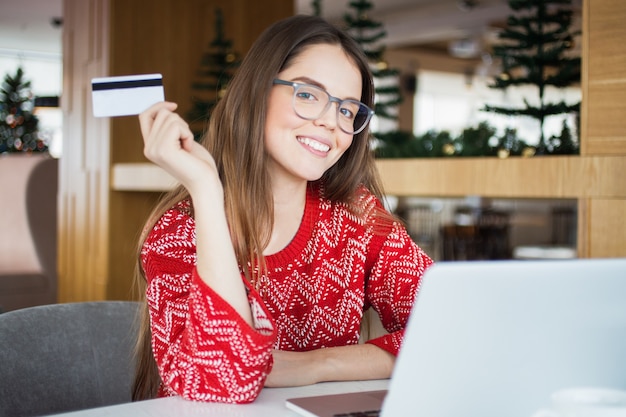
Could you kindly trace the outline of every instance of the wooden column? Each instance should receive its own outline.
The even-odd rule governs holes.
[[[626,42],[626,26],[623,22],[626,18],[626,3],[622,0],[583,0],[583,32],[582,87],[583,97],[581,109],[581,156],[626,156]],[[579,203],[579,257],[607,257],[626,256],[626,202],[622,192],[622,196],[610,198],[580,198]],[[622,158],[621,169],[622,175],[602,178],[606,184],[621,184],[621,179],[626,173],[626,166]]]
[[[110,127],[107,119],[97,119],[92,116],[90,95],[90,79],[108,73],[108,38],[109,0],[64,0],[63,51],[63,94],[61,102],[64,117],[63,124],[63,155],[60,160],[59,185],[59,263],[59,302],[105,299],[108,281],[108,266],[109,142]]]

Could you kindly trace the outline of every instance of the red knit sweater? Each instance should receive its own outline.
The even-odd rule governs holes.
[[[365,309],[372,307],[379,313],[382,322],[389,334],[368,342],[396,355],[400,347],[406,322],[423,274],[432,261],[411,239],[400,224],[377,225],[372,214],[380,204],[373,195],[365,191],[361,201],[366,209],[361,217],[353,215],[344,204],[334,204],[322,198],[317,188],[310,187],[302,223],[296,235],[286,248],[266,258],[267,273],[262,279],[260,292],[247,284],[255,329],[248,326],[234,310],[198,277],[196,270],[195,221],[190,215],[188,202],[181,202],[162,216],[148,236],[142,250],[142,262],[148,280],[147,297],[150,311],[153,351],[162,380],[161,395],[179,395],[192,400],[245,403],[256,399],[272,366],[272,349],[302,351],[357,343],[360,335],[360,323]]]

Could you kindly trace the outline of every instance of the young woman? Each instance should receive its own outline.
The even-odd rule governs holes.
[[[139,399],[159,395],[179,395],[192,400],[246,403],[255,399],[262,387],[293,386],[335,380],[379,379],[389,377],[402,340],[404,328],[425,269],[432,263],[429,257],[413,243],[402,225],[383,209],[381,190],[371,151],[367,127],[373,112],[373,82],[365,57],[351,38],[319,17],[295,16],[274,24],[264,32],[250,50],[210,118],[210,126],[201,143],[196,143],[186,122],[175,113],[176,103],[158,103],[139,116],[146,157],[174,176],[182,185],[158,205],[148,222],[141,241],[140,270],[145,280],[149,322],[143,333],[134,398]],[[360,327],[364,311],[371,307],[377,312],[388,334],[359,345]]]

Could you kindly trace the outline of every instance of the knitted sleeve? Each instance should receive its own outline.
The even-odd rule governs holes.
[[[161,395],[178,395],[191,400],[218,402],[241,403],[251,402],[257,397],[272,366],[271,350],[276,336],[273,323],[258,294],[247,285],[250,304],[253,312],[254,328],[250,327],[231,306],[202,281],[195,268],[196,254],[194,220],[183,211],[172,208],[159,220],[142,246],[142,262],[148,283],[147,298],[150,313],[153,351],[162,381]]]
[[[380,250],[374,251],[377,255],[369,276],[366,289],[366,302],[377,311],[385,328],[390,333],[367,342],[373,344],[395,355],[399,352],[403,339],[405,327],[425,270],[433,263],[430,257],[414,243],[403,226],[396,222],[382,243]]]

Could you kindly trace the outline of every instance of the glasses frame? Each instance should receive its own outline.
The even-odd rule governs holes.
[[[305,120],[316,120],[326,113],[333,102],[338,104],[336,113],[337,121],[337,125],[345,134],[355,135],[360,133],[366,128],[375,112],[369,107],[360,101],[351,99],[345,100],[332,96],[325,90],[318,86],[310,84],[288,81],[277,78],[273,80],[273,85],[284,85],[293,87],[292,107],[297,116]],[[317,117],[311,118],[301,116],[296,110],[295,103],[296,91],[302,86],[316,88],[325,93],[328,97],[328,101],[324,108]],[[361,127],[353,132],[349,132],[342,128],[339,122],[339,112],[343,102],[357,102],[367,110],[366,119]]]

